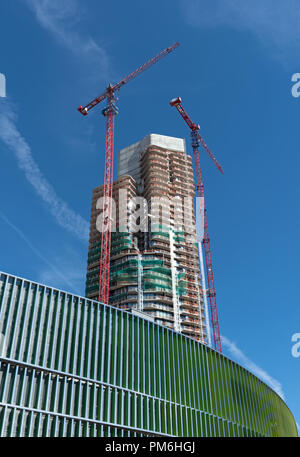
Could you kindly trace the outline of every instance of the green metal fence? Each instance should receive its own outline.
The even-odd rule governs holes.
[[[221,354],[190,338],[126,312],[90,300],[0,272],[0,436],[7,436],[191,436],[297,436],[296,424],[290,410],[276,393],[254,375]]]

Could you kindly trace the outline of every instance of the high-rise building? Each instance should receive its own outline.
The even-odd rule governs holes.
[[[111,243],[110,304],[125,309],[136,308],[151,316],[157,322],[203,342],[207,339],[197,242],[194,205],[195,188],[193,174],[192,157],[186,153],[184,139],[151,134],[140,141],[119,151],[118,164],[118,177],[113,186],[113,197],[115,202]],[[102,204],[99,198],[103,196],[103,185],[93,190],[86,290],[86,297],[93,299],[98,299],[101,234],[98,229],[97,218],[102,217]]]

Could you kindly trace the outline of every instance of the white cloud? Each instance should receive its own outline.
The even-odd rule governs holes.
[[[15,226],[5,215],[5,214],[0,211],[0,218],[12,229],[19,235],[34,254],[42,260],[48,267],[48,271],[51,272],[52,278],[54,277],[56,280],[65,285],[64,288],[68,285],[72,290],[76,290],[76,286],[73,281],[74,278],[72,274],[71,277],[67,277],[65,273],[66,270],[64,268],[64,274],[44,256],[31,242],[18,227]],[[47,282],[44,283],[48,284]]]
[[[228,349],[230,353],[235,359],[238,362],[269,385],[284,401],[285,398],[282,387],[279,381],[270,376],[267,372],[258,366],[252,361],[237,347],[235,343],[230,341],[229,339],[224,336],[221,337],[222,345]]]
[[[253,0],[249,1],[233,0],[189,0],[188,2],[181,0],[183,10],[187,21],[190,25],[214,28],[222,26],[230,27],[235,29],[248,31],[254,34],[260,41],[263,46],[267,46],[278,59],[285,60],[292,58],[296,61],[299,55],[299,49],[300,30],[299,26],[300,20],[300,15],[299,0],[293,0],[284,1],[280,0]]]
[[[85,36],[83,32],[79,33],[80,27],[79,22],[83,12],[81,4],[76,0],[25,0],[26,3],[34,13],[37,20],[41,26],[52,34],[59,43],[74,54],[83,59],[83,65],[87,62],[91,63],[97,67],[97,72],[101,70],[100,74],[98,72],[98,80],[101,75],[103,79],[108,79],[109,67],[109,57],[104,47],[97,44],[91,36]]]
[[[89,226],[88,222],[79,215],[69,208],[68,204],[58,197],[55,191],[51,185],[43,175],[39,167],[33,158],[31,148],[16,127],[16,116],[15,112],[9,103],[6,101],[0,104],[0,139],[12,150],[16,157],[19,168],[23,171],[28,181],[33,187],[37,195],[46,203],[49,210],[59,225],[65,229],[71,232],[79,238],[83,240],[88,240]]]
[[[39,282],[64,290],[66,290],[66,278],[69,284],[72,283],[72,289],[70,291],[79,295],[83,295],[84,282],[85,278],[84,272],[86,268],[85,258],[77,251],[66,245],[65,244],[58,254],[53,256],[52,261],[54,265],[59,265],[59,267],[64,273],[65,278],[63,278],[56,273],[53,268],[41,268],[39,272]]]

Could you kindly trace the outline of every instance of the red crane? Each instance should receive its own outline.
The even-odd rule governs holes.
[[[191,130],[191,136],[193,152],[194,152],[197,186],[198,195],[203,199],[204,213],[204,232],[203,243],[204,247],[206,268],[208,287],[207,294],[209,298],[214,341],[215,349],[222,353],[217,307],[212,262],[210,244],[210,240],[208,231],[207,216],[204,200],[204,190],[199,153],[199,147],[202,146],[208,154],[222,174],[224,173],[222,168],[204,141],[199,132],[200,128],[198,124],[193,123],[189,116],[184,109],[181,103],[182,99],[178,97],[170,101],[170,106],[175,106]]]
[[[103,206],[103,219],[101,235],[101,251],[100,262],[99,285],[99,293],[98,300],[108,305],[109,297],[110,259],[112,210],[111,206],[113,177],[113,163],[114,141],[114,116],[119,113],[115,103],[115,92],[117,91],[128,82],[133,79],[148,68],[178,47],[178,42],[165,49],[153,58],[148,61],[115,85],[109,84],[103,94],[93,100],[84,107],[80,106],[77,110],[86,116],[91,109],[106,99],[108,105],[102,110],[102,114],[106,117],[106,137],[105,160]]]

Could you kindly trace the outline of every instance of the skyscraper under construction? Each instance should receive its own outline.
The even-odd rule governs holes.
[[[205,312],[202,292],[193,198],[195,194],[192,159],[186,152],[184,139],[151,134],[140,141],[119,151],[118,164],[118,177],[113,186],[113,215],[111,241],[110,278],[110,293],[109,304],[126,310],[138,310],[150,316],[156,322],[203,342],[207,341]],[[88,262],[86,286],[86,297],[98,300],[101,238],[99,218],[106,216],[101,213],[102,205],[98,201],[103,195],[103,185],[94,189],[92,200]]]

